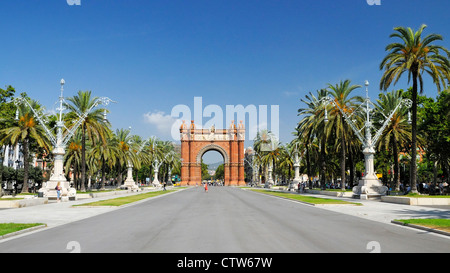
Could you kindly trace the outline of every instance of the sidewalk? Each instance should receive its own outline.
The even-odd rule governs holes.
[[[304,194],[307,195],[324,198],[333,198],[351,202],[355,202],[363,204],[362,206],[329,205],[318,207],[320,208],[334,211],[359,217],[385,223],[391,223],[392,220],[397,219],[428,218],[445,218],[450,219],[450,209],[445,206],[440,207],[420,206],[408,205],[383,202],[376,200],[368,200],[356,199],[341,197],[333,197],[315,194]]]
[[[111,195],[73,201],[61,202],[56,202],[56,200],[49,200],[48,204],[19,208],[0,209],[0,223],[7,223],[11,222],[18,223],[43,223],[47,225],[47,227],[53,227],[80,220],[118,209],[120,207],[106,207],[102,206],[96,207],[72,207],[75,205],[109,199],[122,197],[149,192],[149,190],[145,190],[146,191],[134,192],[118,195]],[[150,190],[163,190],[161,189],[154,189]]]
[[[363,206],[343,205],[323,205],[315,206],[316,208],[323,209],[371,220],[388,224],[399,224],[391,222],[394,220],[422,218],[433,218],[450,219],[450,206],[421,206],[400,204],[385,202],[378,200],[355,199],[348,197],[339,197],[314,193],[301,193],[302,195],[329,199],[336,199],[350,202],[361,203]],[[298,193],[290,191],[279,190],[286,193],[299,194]],[[446,235],[450,236],[447,232]]]

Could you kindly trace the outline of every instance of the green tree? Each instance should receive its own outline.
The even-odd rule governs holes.
[[[408,83],[412,80],[413,84],[412,95],[412,131],[411,154],[411,178],[410,176],[411,191],[417,193],[417,168],[416,164],[417,144],[417,95],[420,87],[421,94],[423,90],[423,76],[424,72],[431,77],[439,93],[442,86],[446,87],[446,81],[450,81],[450,63],[448,59],[450,52],[445,48],[441,46],[432,44],[433,42],[443,40],[442,36],[437,34],[432,34],[422,37],[422,32],[428,26],[422,25],[419,30],[414,32],[411,28],[399,27],[394,28],[395,32],[390,35],[390,38],[399,38],[402,42],[397,42],[387,45],[385,50],[390,52],[382,61],[380,65],[380,70],[385,70],[380,82],[380,89],[385,90],[393,83],[396,84],[405,71],[408,75]],[[440,55],[443,51],[447,56]]]
[[[312,187],[312,179],[315,169],[319,170],[322,188],[325,188],[327,164],[325,163],[326,159],[326,144],[329,131],[326,130],[325,111],[328,106],[322,103],[322,99],[328,95],[328,90],[322,89],[317,91],[317,95],[310,92],[301,100],[306,106],[298,109],[298,116],[302,117],[297,126],[295,134],[300,143],[304,143],[306,155],[307,174],[309,178],[310,187]]]
[[[72,111],[72,115],[67,115],[66,122],[71,125],[80,118],[78,117],[87,113],[86,117],[81,124],[79,129],[81,130],[82,134],[81,142],[82,146],[81,157],[81,190],[82,192],[86,191],[85,187],[86,181],[86,137],[88,137],[92,144],[95,145],[96,141],[100,141],[105,142],[108,128],[108,122],[103,119],[103,114],[106,109],[92,109],[94,107],[98,97],[93,97],[90,91],[79,91],[76,96],[67,99],[70,103],[67,104],[68,109]],[[91,108],[92,110],[88,112]]]
[[[400,181],[399,147],[400,146],[406,147],[411,141],[411,130],[408,121],[408,109],[403,107],[398,109],[393,115],[388,126],[385,128],[378,144],[378,149],[380,150],[384,148],[386,150],[392,147],[392,153],[394,165],[394,187],[396,191],[399,191]],[[399,90],[386,93],[381,93],[377,102],[376,107],[379,113],[383,113],[383,116],[379,116],[378,119],[384,120],[384,117],[389,115],[403,99],[403,90]]]
[[[219,179],[223,180],[224,178],[224,164],[220,164],[217,168],[215,172],[215,176],[214,174],[215,179]]]
[[[117,144],[114,140],[113,134],[109,129],[105,142],[99,142],[95,145],[92,146],[88,153],[91,160],[98,161],[101,169],[101,178],[102,176],[101,185],[101,189],[105,189],[106,173],[106,169],[108,166],[111,170],[116,163],[119,153],[119,148]]]
[[[349,115],[353,113],[356,107],[356,102],[362,100],[361,98],[351,96],[352,91],[362,87],[359,85],[351,85],[351,80],[346,80],[335,85],[328,84],[328,86],[330,93],[333,97],[334,101],[331,112],[329,113],[330,119],[329,126],[331,126],[335,132],[338,140],[340,140],[337,146],[340,146],[341,158],[340,156],[341,176],[341,188],[345,191],[346,177],[346,158],[347,146],[351,139],[352,132],[347,123],[344,116],[341,111]]]
[[[138,157],[135,151],[137,148],[134,142],[132,141],[134,136],[130,135],[130,130],[124,129],[116,129],[113,142],[117,144],[117,148],[116,167],[118,172],[118,186],[119,188],[123,180],[123,173],[129,163],[130,163],[134,166],[138,166],[139,162]]]
[[[424,148],[426,155],[426,157],[430,162],[432,166],[433,182],[435,185],[437,182],[437,177],[439,169],[446,173],[448,177],[450,166],[450,121],[447,116],[449,110],[450,92],[446,91],[440,93],[436,100],[431,99],[423,100],[422,107],[419,111],[419,115],[421,122],[419,124],[419,128],[423,137],[426,141],[424,141]]]
[[[37,142],[39,146],[44,147],[48,151],[50,146],[49,141],[42,126],[37,123],[32,111],[28,106],[21,105],[18,107],[19,113],[19,119],[10,127],[3,129],[0,133],[3,137],[0,142],[1,143],[7,143],[13,145],[22,144],[22,150],[24,161],[24,171],[22,192],[28,192],[28,178],[30,162],[30,142],[35,141]],[[32,100],[28,102],[37,112],[42,107],[35,101]]]

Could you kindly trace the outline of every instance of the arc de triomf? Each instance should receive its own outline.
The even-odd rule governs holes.
[[[217,129],[213,126],[208,129],[197,129],[193,120],[188,127],[184,120],[180,128],[181,152],[182,163],[181,170],[181,185],[201,185],[202,180],[201,173],[201,161],[203,154],[210,150],[214,150],[220,153],[224,159],[224,186],[234,186],[245,185],[244,176],[244,151],[245,129],[242,121],[237,125],[232,121],[229,129]]]

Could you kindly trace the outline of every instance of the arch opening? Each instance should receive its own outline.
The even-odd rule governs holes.
[[[212,148],[204,152],[201,158],[202,167],[201,170],[202,183],[207,183],[211,185],[223,185],[224,179],[224,169],[225,157],[221,152],[217,150]]]

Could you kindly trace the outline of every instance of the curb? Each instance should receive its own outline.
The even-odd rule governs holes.
[[[443,235],[450,236],[450,233],[445,231],[440,230],[426,227],[418,225],[404,223],[399,221],[392,220],[391,223],[397,224],[403,226],[405,226],[422,230],[426,231],[431,232],[437,233]]]
[[[0,240],[15,236],[20,235],[24,233],[25,233],[37,230],[43,228],[47,227],[46,223],[41,225],[32,227],[25,229],[10,233],[0,236]]]

